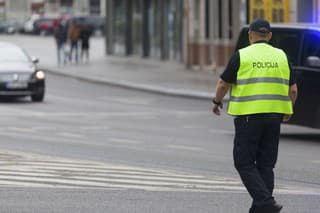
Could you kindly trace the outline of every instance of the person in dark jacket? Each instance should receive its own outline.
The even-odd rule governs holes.
[[[62,23],[59,23],[58,27],[57,28],[54,32],[55,42],[56,40],[57,52],[57,56],[58,64],[61,64],[62,58],[61,58],[63,54],[63,63],[66,64],[67,62],[67,57],[65,49],[65,47],[67,40],[67,36],[65,28]]]
[[[80,34],[81,46],[81,59],[82,61],[85,53],[86,56],[86,61],[89,62],[89,41],[91,34],[91,32],[88,26],[89,25],[83,25],[81,28]]]

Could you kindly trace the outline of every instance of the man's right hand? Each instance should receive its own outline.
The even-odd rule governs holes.
[[[220,110],[221,109],[223,108],[223,104],[222,103],[219,105],[214,104],[212,110],[212,112],[216,115],[220,116],[221,115]]]

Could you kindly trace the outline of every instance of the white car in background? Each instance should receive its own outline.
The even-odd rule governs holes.
[[[24,32],[27,33],[33,33],[34,29],[34,22],[40,18],[40,15],[38,14],[33,14],[24,24]]]

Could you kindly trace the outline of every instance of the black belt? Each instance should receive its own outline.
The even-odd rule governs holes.
[[[242,115],[236,116],[236,118],[278,118],[283,117],[283,114],[277,113],[258,113],[260,114],[256,114]]]

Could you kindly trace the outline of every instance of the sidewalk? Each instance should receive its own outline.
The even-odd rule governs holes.
[[[1,40],[15,43],[27,50],[33,56],[39,57],[40,61],[39,66],[48,72],[77,78],[105,84],[146,91],[170,95],[198,98],[206,99],[210,99],[214,96],[215,86],[221,71],[219,72],[201,70],[187,69],[184,65],[174,61],[162,61],[154,59],[144,59],[140,57],[105,56],[105,42],[103,37],[94,37],[90,39],[90,62],[86,63],[59,65],[57,64],[56,47],[53,37],[30,36],[24,35],[1,35]]]

